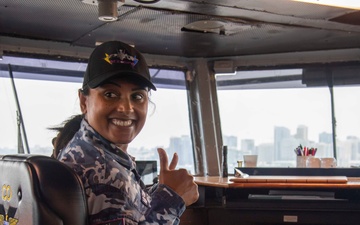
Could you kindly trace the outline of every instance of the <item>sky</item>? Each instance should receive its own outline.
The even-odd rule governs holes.
[[[47,128],[61,124],[65,120],[72,115],[80,113],[79,103],[77,95],[77,90],[81,87],[80,83],[59,82],[19,79],[15,79],[15,83],[23,117],[29,146],[51,146],[51,140],[55,133]],[[132,144],[133,147],[169,146],[169,137],[178,137],[185,134],[189,135],[189,127],[186,94],[184,90],[159,89],[158,91],[152,91],[150,97],[154,104],[150,104],[147,122],[142,132],[136,139],[141,139],[141,141],[135,140]],[[15,147],[17,143],[17,126],[15,98],[11,86],[10,79],[4,78],[0,78],[0,86],[1,92],[0,103],[2,107],[0,136],[1,138],[1,147]]]

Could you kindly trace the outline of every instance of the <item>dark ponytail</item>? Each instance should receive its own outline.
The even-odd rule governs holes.
[[[81,122],[84,117],[83,113],[78,115],[75,115],[66,120],[59,126],[48,128],[51,130],[56,131],[58,132],[57,136],[53,138],[52,143],[54,148],[53,151],[52,157],[57,158],[58,155],[61,149],[65,148],[66,146],[80,128],[80,126]]]

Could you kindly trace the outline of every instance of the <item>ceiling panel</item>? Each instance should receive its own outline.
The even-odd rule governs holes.
[[[119,16],[117,21],[108,23],[98,20],[98,9],[96,5],[86,4],[79,0],[63,0],[59,1],[37,0],[0,0],[0,37],[14,37],[35,40],[44,40],[56,43],[65,43],[71,46],[88,47],[93,48],[96,42],[101,42],[109,40],[120,40],[134,45],[141,51],[148,54],[187,57],[202,57],[206,58],[265,54],[336,49],[360,48],[360,38],[359,11],[350,9],[313,5],[286,0],[258,0],[210,1],[186,1],[162,0],[157,3],[142,5],[133,1],[127,1],[118,10]],[[222,26],[209,31],[204,32],[197,30],[183,29],[191,24],[212,23]]]

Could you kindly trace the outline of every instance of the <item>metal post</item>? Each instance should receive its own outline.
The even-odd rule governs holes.
[[[333,136],[332,134],[333,144],[333,155],[335,159],[337,159],[336,142],[336,124],[335,111],[334,100],[333,83],[333,75],[331,69],[327,69],[326,71],[326,75],[329,89],[330,93],[331,102],[331,106],[332,124],[332,130]]]
[[[30,153],[28,144],[27,139],[24,123],[23,119],[19,102],[14,80],[11,66],[12,65],[8,64],[9,75],[11,79],[13,91],[15,99],[17,110],[17,116],[18,136],[18,153],[24,153],[24,146],[25,144],[25,149],[28,154]]]

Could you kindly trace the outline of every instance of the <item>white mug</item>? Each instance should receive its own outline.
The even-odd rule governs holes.
[[[321,164],[321,162],[319,158],[314,157],[310,157],[306,159],[306,167],[309,168],[320,168]]]
[[[334,158],[328,157],[330,158],[321,158],[321,168],[335,168],[337,165],[336,159]]]
[[[245,155],[243,156],[244,158],[244,166],[247,167],[256,167],[257,165],[257,155]]]

